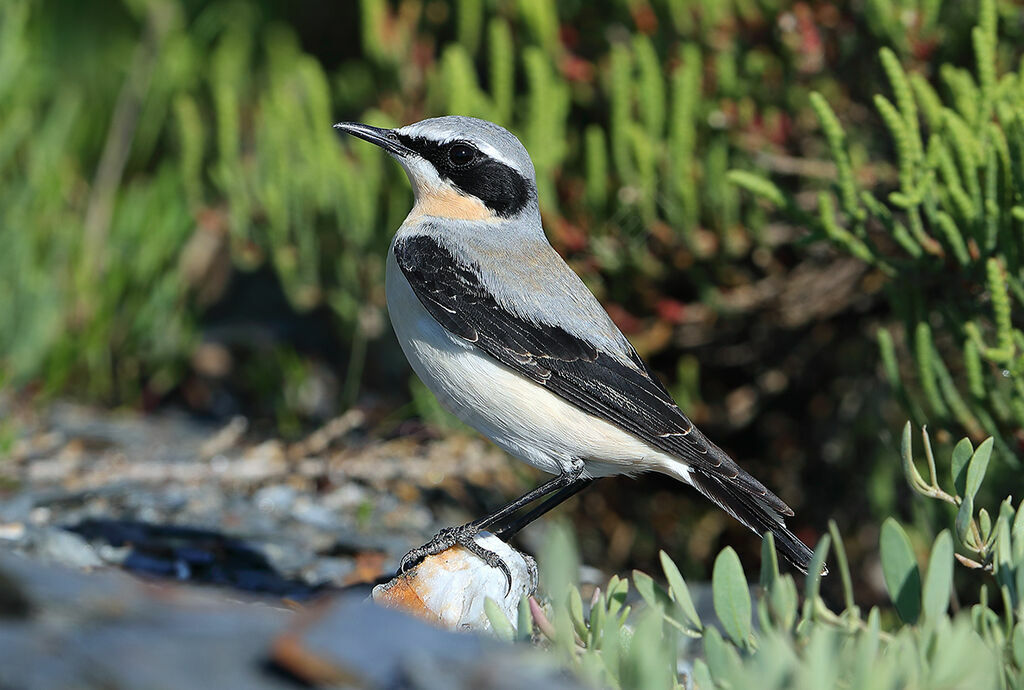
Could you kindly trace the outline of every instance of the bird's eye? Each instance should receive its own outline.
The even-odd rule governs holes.
[[[477,150],[468,144],[456,143],[449,148],[448,153],[449,162],[454,166],[459,167],[463,167],[473,162],[477,154]]]

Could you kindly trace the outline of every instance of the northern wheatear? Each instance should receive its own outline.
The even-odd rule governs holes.
[[[541,224],[533,163],[518,138],[496,124],[469,117],[448,115],[391,130],[345,122],[334,127],[382,147],[400,163],[411,181],[416,203],[392,241],[386,265],[386,294],[391,323],[413,370],[449,411],[512,455],[556,477],[495,513],[465,525],[445,530],[403,559],[402,568],[459,543],[497,568],[504,564],[473,540],[482,529],[507,537],[599,477],[656,471],[689,484],[756,533],[773,532],[779,552],[805,573],[813,552],[787,528],[783,519],[794,511],[703,435],[687,418],[585,285],[549,244]],[[516,520],[516,512],[545,495],[548,499]]]

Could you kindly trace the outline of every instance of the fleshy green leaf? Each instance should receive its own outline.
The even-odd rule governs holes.
[[[528,642],[531,640],[533,632],[533,620],[530,608],[528,596],[523,596],[520,600],[518,607],[517,625],[516,636],[517,641]]]
[[[591,609],[590,614],[590,626],[588,638],[588,647],[593,647],[597,646],[603,633],[607,607],[606,594],[601,594]]]
[[[701,690],[713,690],[717,687],[712,679],[711,673],[707,665],[704,660],[698,658],[693,662],[692,678],[692,682],[689,687],[695,687]]]
[[[871,683],[880,641],[880,615],[877,607],[872,607],[869,613],[863,630],[859,636],[856,647],[854,668],[849,688],[862,689],[873,687]]]
[[[661,587],[648,575],[638,570],[634,570],[633,573],[634,584],[638,592],[647,604],[652,608],[660,609],[663,613],[669,609],[671,602],[667,592]]]
[[[991,455],[994,440],[990,437],[983,442],[975,451],[968,466],[964,496],[974,497],[979,489],[984,478]]]
[[[497,603],[491,597],[486,597],[484,603],[484,610],[493,631],[498,638],[511,643],[515,638],[515,630],[505,614]]]
[[[1017,623],[1014,629],[1012,639],[1012,653],[1015,661],[1018,667],[1024,668],[1024,621]]]
[[[1000,516],[997,521],[995,535],[994,557],[996,581],[1005,589],[1015,586],[1014,577],[1014,572],[1009,531],[1009,524],[1004,516]],[[1014,608],[1009,605],[1009,609]]]
[[[830,549],[831,541],[830,535],[826,533],[822,536],[814,550],[812,558],[808,568],[808,574],[805,583],[805,596],[807,600],[813,602],[818,597],[824,562]]]
[[[735,551],[730,547],[726,547],[717,557],[713,569],[713,600],[716,613],[722,624],[725,631],[736,645],[746,649],[750,637],[752,608],[748,585],[739,559]]]
[[[911,430],[911,424],[909,421],[905,424],[901,438],[901,449],[900,451],[904,469],[904,473],[909,484],[916,491],[925,491],[928,485],[921,476],[917,468],[913,458],[913,454]]]
[[[766,531],[763,535],[761,551],[762,561],[761,561],[760,584],[765,590],[769,589],[779,576],[778,561],[777,554],[774,543],[774,536],[770,531]]]
[[[833,540],[833,549],[835,553],[838,568],[843,588],[845,607],[847,612],[854,612],[856,606],[854,597],[852,581],[847,557],[843,540],[840,534],[838,526],[834,519],[829,519],[829,532]]]
[[[607,605],[609,614],[615,615],[625,603],[629,588],[628,579],[621,579],[614,575],[610,578],[607,588]]]
[[[952,456],[951,472],[952,478],[957,495],[963,496],[965,492],[967,473],[967,467],[970,459],[974,452],[973,447],[969,439],[965,437],[958,442],[953,451]]]
[[[926,617],[934,619],[943,615],[947,609],[952,588],[953,568],[953,544],[952,537],[948,530],[943,530],[937,537],[933,545],[923,589],[923,612]]]
[[[681,610],[688,623],[696,630],[700,631],[703,627],[687,586],[675,563],[665,552],[661,551],[659,555],[663,570],[670,589],[670,594]]]
[[[585,640],[587,637],[587,628],[584,615],[582,602],[578,587],[571,587],[569,591],[569,596],[568,605],[570,617],[577,634],[580,638]]]
[[[971,522],[973,518],[973,498],[970,496],[965,496],[959,508],[955,523],[956,534],[961,543],[970,546],[975,546],[970,530]]]
[[[922,587],[920,573],[907,534],[894,518],[887,518],[882,526],[880,540],[881,559],[884,578],[888,591],[898,613],[903,621],[912,624],[916,622],[920,614]]]
[[[984,507],[978,510],[978,525],[981,538],[983,543],[987,541],[991,533],[992,523],[990,515]]]
[[[794,580],[788,573],[780,577],[769,592],[769,605],[773,615],[783,630],[790,630],[795,622],[799,598]]]
[[[709,627],[703,638],[705,659],[713,677],[720,684],[740,667],[740,659],[735,649],[726,643],[716,628]]]

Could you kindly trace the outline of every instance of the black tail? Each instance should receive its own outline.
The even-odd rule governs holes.
[[[777,551],[789,562],[802,572],[807,573],[813,555],[812,551],[785,526],[784,516],[793,514],[784,503],[785,512],[781,511],[767,500],[744,490],[740,486],[717,477],[691,471],[688,479],[700,492],[753,531],[760,535],[767,531],[773,533]],[[827,574],[827,567],[823,566],[822,575]]]

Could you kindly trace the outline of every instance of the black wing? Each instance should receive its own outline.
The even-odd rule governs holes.
[[[393,248],[398,264],[423,306],[445,329],[585,411],[610,422],[668,454],[683,460],[695,473],[694,486],[758,534],[768,530],[777,533],[779,546],[799,567],[806,568],[810,551],[783,527],[781,517],[794,515],[789,507],[706,438],[678,408],[671,396],[631,347],[628,362],[598,349],[591,343],[554,325],[533,323],[502,307],[480,280],[478,268],[458,261],[449,250],[429,236],[417,235],[399,240]]]

